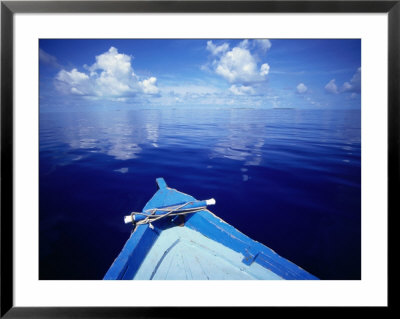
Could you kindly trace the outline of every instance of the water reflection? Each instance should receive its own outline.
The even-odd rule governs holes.
[[[46,114],[43,116],[41,134],[41,150],[50,149],[54,149],[57,144],[64,143],[68,144],[70,151],[79,151],[79,155],[69,159],[75,161],[85,158],[92,153],[102,153],[123,161],[138,158],[139,154],[143,151],[143,147],[158,147],[159,125],[156,114],[147,112],[72,112],[64,114]],[[53,125],[48,125],[47,121],[51,121]],[[55,125],[55,122],[59,122],[59,126]],[[58,132],[54,132],[55,126]],[[53,139],[56,135],[57,139]],[[47,139],[48,136],[52,138]]]
[[[196,150],[212,161],[216,159],[226,159],[238,162],[241,167],[254,166],[275,166],[299,165],[299,161],[305,161],[309,164],[315,161],[316,166],[320,160],[314,155],[327,156],[341,152],[341,162],[346,163],[360,153],[360,125],[351,118],[327,115],[323,112],[308,113],[291,110],[284,111],[247,109],[224,109],[218,110],[172,109],[155,110],[133,110],[78,112],[43,114],[41,118],[41,151],[48,151],[58,158],[62,155],[64,163],[80,161],[96,153],[104,154],[121,161],[138,159],[145,150],[173,150],[176,154],[183,150]],[[249,179],[248,173],[242,170],[244,182]],[[61,144],[68,144],[68,150],[66,154]],[[172,154],[163,154],[173,158]]]
[[[209,153],[209,159],[222,158],[239,162],[242,167],[239,173],[242,177],[244,183],[250,179],[246,166],[259,166],[267,158],[264,147],[266,143],[267,133],[267,126],[265,120],[261,120],[255,117],[255,110],[232,110],[226,113],[225,119],[222,123],[220,130],[223,134],[216,140]]]

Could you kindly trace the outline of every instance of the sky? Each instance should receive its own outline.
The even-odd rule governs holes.
[[[40,109],[52,110],[56,108],[110,106],[133,108],[138,107],[234,107],[325,109],[360,109],[361,101],[361,40],[357,39],[141,39],[40,39],[39,44],[39,65]]]

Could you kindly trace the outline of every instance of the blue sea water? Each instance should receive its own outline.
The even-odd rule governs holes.
[[[132,211],[140,211],[157,189],[155,178],[164,177],[168,185],[199,199],[216,198],[216,205],[211,208],[214,213],[250,237],[266,245],[278,253],[321,279],[361,279],[361,110],[322,110],[227,108],[153,108],[129,109],[121,108],[75,110],[59,112],[42,111],[40,115],[39,196],[39,279],[102,279],[130,235],[131,225],[124,225],[123,216]]]

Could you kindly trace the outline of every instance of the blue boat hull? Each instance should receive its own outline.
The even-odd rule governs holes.
[[[166,217],[151,224],[142,224],[136,227],[120,253],[104,277],[105,280],[150,280],[171,279],[182,280],[186,279],[199,280],[207,279],[216,280],[250,280],[254,279],[273,280],[313,280],[318,279],[293,263],[280,256],[269,248],[245,235],[204,208],[197,212],[185,215],[184,225],[179,225],[180,219],[176,217]],[[146,205],[143,211],[155,208],[170,206],[180,203],[196,201],[194,197],[168,187],[163,179],[157,179],[159,189]]]

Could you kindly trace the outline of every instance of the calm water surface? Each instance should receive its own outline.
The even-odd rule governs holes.
[[[101,279],[120,251],[131,233],[131,226],[123,223],[123,216],[132,211],[140,211],[157,189],[155,178],[164,177],[168,185],[199,199],[215,198],[217,203],[211,211],[250,237],[264,244],[321,279],[361,279],[361,134],[360,111],[339,110],[247,109],[187,109],[176,108],[128,110],[122,109],[58,112],[40,112],[40,262],[39,267],[40,279]]]

